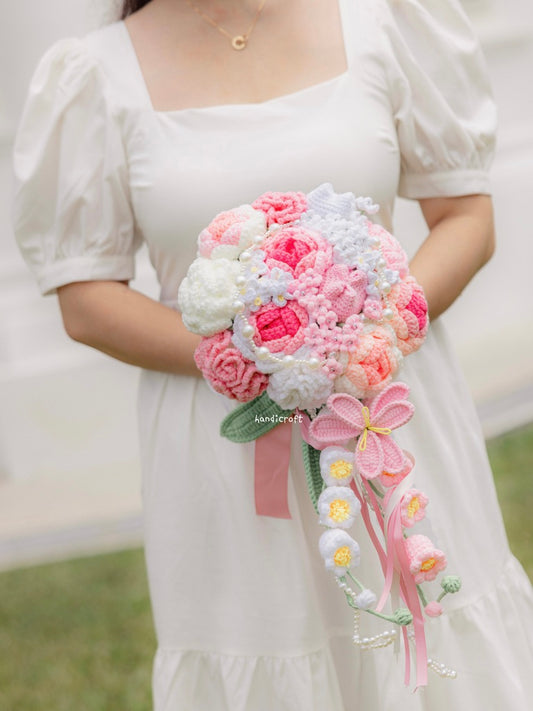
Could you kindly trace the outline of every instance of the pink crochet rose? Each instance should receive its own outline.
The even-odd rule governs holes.
[[[398,241],[387,231],[381,225],[367,221],[368,232],[370,236],[378,238],[380,242],[379,248],[387,264],[388,268],[399,272],[401,279],[408,275],[408,257]]]
[[[406,552],[409,560],[409,569],[414,578],[415,583],[419,584],[425,581],[430,581],[434,580],[439,572],[445,569],[447,563],[445,554],[434,546],[430,539],[422,535],[414,535],[407,538],[404,543]]]
[[[263,346],[267,347],[270,352],[276,353],[282,351],[286,354],[292,354],[304,344],[305,334],[305,328],[308,323],[308,315],[306,310],[296,302],[292,301],[283,306],[279,307],[272,303],[267,304],[250,315],[249,322],[255,329],[254,342],[258,347]]]
[[[422,344],[426,336],[428,325],[428,307],[422,288],[413,277],[408,276],[405,280],[393,286],[388,298],[388,303],[393,313],[393,318],[388,322],[397,335],[399,349],[403,355],[407,355],[417,350]]]
[[[300,192],[267,192],[262,195],[252,203],[252,207],[265,213],[267,226],[270,227],[272,223],[281,224],[287,224],[295,221],[307,210],[307,199],[305,194]]]
[[[337,379],[334,389],[339,392],[347,392],[356,397],[367,397],[378,392],[388,384],[399,365],[394,347],[393,336],[389,331],[381,327],[377,327],[372,330],[360,335],[357,348],[349,354],[341,354],[340,361],[345,367],[344,374]]]
[[[210,337],[202,339],[194,354],[195,361],[204,376],[216,391],[240,402],[247,402],[257,397],[266,389],[268,382],[268,376],[259,372],[253,362],[245,358],[237,348],[232,346],[230,330],[225,330]]]
[[[290,271],[296,278],[308,269],[312,268],[322,275],[332,263],[332,245],[319,235],[302,227],[284,227],[264,242],[263,249],[266,255],[265,262],[271,268],[278,267],[285,271]]]
[[[202,230],[198,238],[198,251],[200,256],[211,258],[218,258],[225,257],[231,259],[237,258],[242,251],[252,244],[253,238],[257,235],[263,235],[266,231],[266,220],[264,214],[248,205],[243,205],[234,209],[220,213],[216,216],[206,228]]]
[[[334,264],[327,270],[322,287],[322,292],[330,301],[332,310],[337,314],[337,320],[344,322],[351,314],[359,314],[365,301],[366,293],[367,277],[365,273],[356,269],[352,269],[344,264]]]

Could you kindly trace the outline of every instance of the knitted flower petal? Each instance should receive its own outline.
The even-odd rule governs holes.
[[[322,411],[311,423],[309,427],[309,432],[314,439],[323,444],[338,445],[345,443],[354,436],[354,430],[352,426],[342,421],[333,413],[326,411]]]
[[[396,429],[407,423],[413,415],[415,410],[414,405],[407,401],[396,401],[388,404],[380,410],[371,414],[372,424],[378,427],[386,427],[392,429]]]
[[[356,449],[356,465],[361,475],[367,479],[372,479],[380,475],[384,468],[384,458],[380,438],[377,434],[371,431],[367,431],[366,436],[366,445],[364,449],[360,449],[360,439]]]
[[[406,468],[406,457],[403,451],[397,443],[393,440],[391,436],[382,435],[378,435],[383,456],[383,470],[385,470],[391,474],[399,474]]]
[[[365,421],[362,412],[362,403],[354,397],[345,393],[335,393],[329,397],[327,403],[328,407],[338,418],[352,427],[354,432],[353,436],[357,436],[365,427]]]
[[[367,404],[370,410],[371,418],[377,416],[382,409],[389,404],[396,401],[402,401],[406,400],[409,394],[409,388],[404,382],[395,382],[390,384],[380,393],[369,402]]]

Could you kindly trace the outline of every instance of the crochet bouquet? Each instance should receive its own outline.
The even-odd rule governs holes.
[[[446,593],[458,591],[461,581],[453,575],[442,578],[439,599],[429,602],[420,584],[433,580],[446,566],[445,555],[426,536],[410,532],[424,517],[428,498],[412,484],[414,459],[393,440],[392,432],[409,421],[414,411],[406,384],[393,380],[403,358],[422,346],[428,327],[427,306],[421,286],[409,274],[407,257],[394,236],[368,218],[379,209],[370,199],[335,193],[328,183],[308,193],[266,193],[252,203],[220,213],[198,236],[198,253],[179,289],[179,305],[186,328],[204,337],[195,353],[196,363],[213,389],[241,403],[221,424],[221,434],[236,442],[256,440],[256,508],[259,513],[288,517],[286,484],[292,420],[299,420],[308,488],[323,531],[318,546],[327,570],[331,570],[355,614],[355,642],[366,648],[386,646],[398,639],[397,629],[402,628],[406,653],[406,680],[409,684],[410,639],[414,640],[417,662],[417,685],[425,685],[428,665],[446,677],[455,673],[427,658],[423,616],[438,616],[442,611],[440,601]],[[359,545],[348,531],[360,514],[378,554],[386,582],[379,598],[355,577],[360,557]],[[369,638],[359,637],[359,610],[384,618],[400,627]],[[393,604],[389,615],[382,611],[389,600]]]

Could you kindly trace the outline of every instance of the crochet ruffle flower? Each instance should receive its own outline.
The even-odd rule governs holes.
[[[393,315],[388,323],[396,333],[398,347],[403,355],[407,355],[418,349],[424,340],[427,333],[428,323],[428,306],[422,288],[413,277],[408,276],[401,282],[393,286],[389,295],[388,303]]]
[[[355,462],[355,457],[354,453],[341,447],[333,446],[329,446],[322,450],[320,456],[320,470],[323,479],[328,486],[348,486],[353,477]]]
[[[365,404],[348,394],[336,393],[330,396],[327,401],[327,410],[322,412],[314,419],[309,428],[310,434],[319,442],[330,444],[347,441],[354,437],[358,438],[355,454],[355,461],[359,473],[367,479],[375,478],[385,470],[395,473],[401,472],[406,467],[406,454],[390,436],[392,431],[409,421],[414,411],[413,405],[406,400],[409,390],[404,383],[395,383],[390,385],[379,395]]]
[[[194,354],[196,364],[204,376],[216,391],[240,402],[247,402],[258,396],[266,389],[268,378],[265,374],[259,372],[253,362],[243,357],[240,351],[231,344],[231,331],[225,330],[201,341]]]
[[[269,227],[274,223],[280,225],[290,223],[296,221],[307,210],[307,199],[305,194],[300,192],[267,192],[262,195],[252,203],[252,207],[263,212],[266,217],[266,222]]]
[[[438,573],[445,569],[447,564],[445,554],[434,546],[430,539],[422,535],[414,535],[407,538],[404,543],[406,552],[409,560],[409,569],[414,578],[415,583],[419,584],[425,581],[431,581],[435,579]]]
[[[294,354],[295,361],[286,363],[275,372],[270,375],[267,390],[269,397],[277,403],[282,409],[291,410],[298,408],[309,410],[320,407],[332,392],[332,381],[321,370],[316,368],[305,359],[307,355],[307,348]]]
[[[351,527],[360,511],[361,507],[360,503],[351,489],[345,486],[328,486],[321,494],[317,503],[320,524],[333,528],[347,529]]]
[[[198,238],[198,252],[200,256],[213,259],[221,258],[236,259],[240,253],[253,243],[254,237],[266,234],[266,219],[263,213],[249,205],[242,206],[218,214],[206,228],[202,230]]]
[[[342,576],[348,571],[358,566],[360,561],[360,549],[358,543],[345,531],[341,529],[329,529],[322,534],[319,541],[319,549],[325,563],[326,568],[331,571],[337,576]]]
[[[228,259],[222,258],[213,260],[199,257],[190,266],[187,275],[180,284],[178,295],[178,303],[185,327],[194,333],[204,336],[210,336],[231,326],[235,313],[235,304],[236,280],[240,271],[239,263]]]

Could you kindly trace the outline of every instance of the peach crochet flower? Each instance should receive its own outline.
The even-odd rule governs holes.
[[[340,355],[339,360],[345,367],[344,374],[335,380],[335,391],[340,392],[346,392],[356,397],[367,397],[380,391],[390,382],[399,365],[397,351],[394,346],[394,336],[389,330],[382,327],[376,327],[360,334],[357,348],[350,353]]]
[[[414,578],[415,583],[419,584],[425,581],[430,581],[434,580],[439,572],[445,569],[447,563],[445,555],[442,551],[436,548],[428,537],[421,535],[414,535],[407,538],[404,543],[406,552],[409,560],[409,569]]]
[[[211,384],[215,391],[241,402],[248,402],[262,393],[268,385],[268,376],[259,372],[253,362],[245,358],[238,349],[232,346],[230,330],[225,330],[202,340],[196,349],[194,356],[196,364],[204,376]]]
[[[403,355],[408,355],[418,349],[422,344],[427,333],[428,323],[428,306],[422,288],[413,277],[408,276],[405,280],[393,286],[388,298],[388,304],[394,314],[389,323],[396,333],[398,347]]]
[[[285,224],[296,221],[307,209],[307,199],[305,194],[301,192],[267,192],[262,195],[252,203],[252,207],[265,213],[267,226],[274,224]]]
[[[308,323],[308,315],[306,310],[296,302],[288,302],[285,306],[279,307],[271,303],[262,307],[250,315],[249,322],[254,328],[254,341],[257,347],[266,346],[270,352],[275,353],[282,351],[286,354],[292,354],[303,345],[305,336],[304,330]]]

